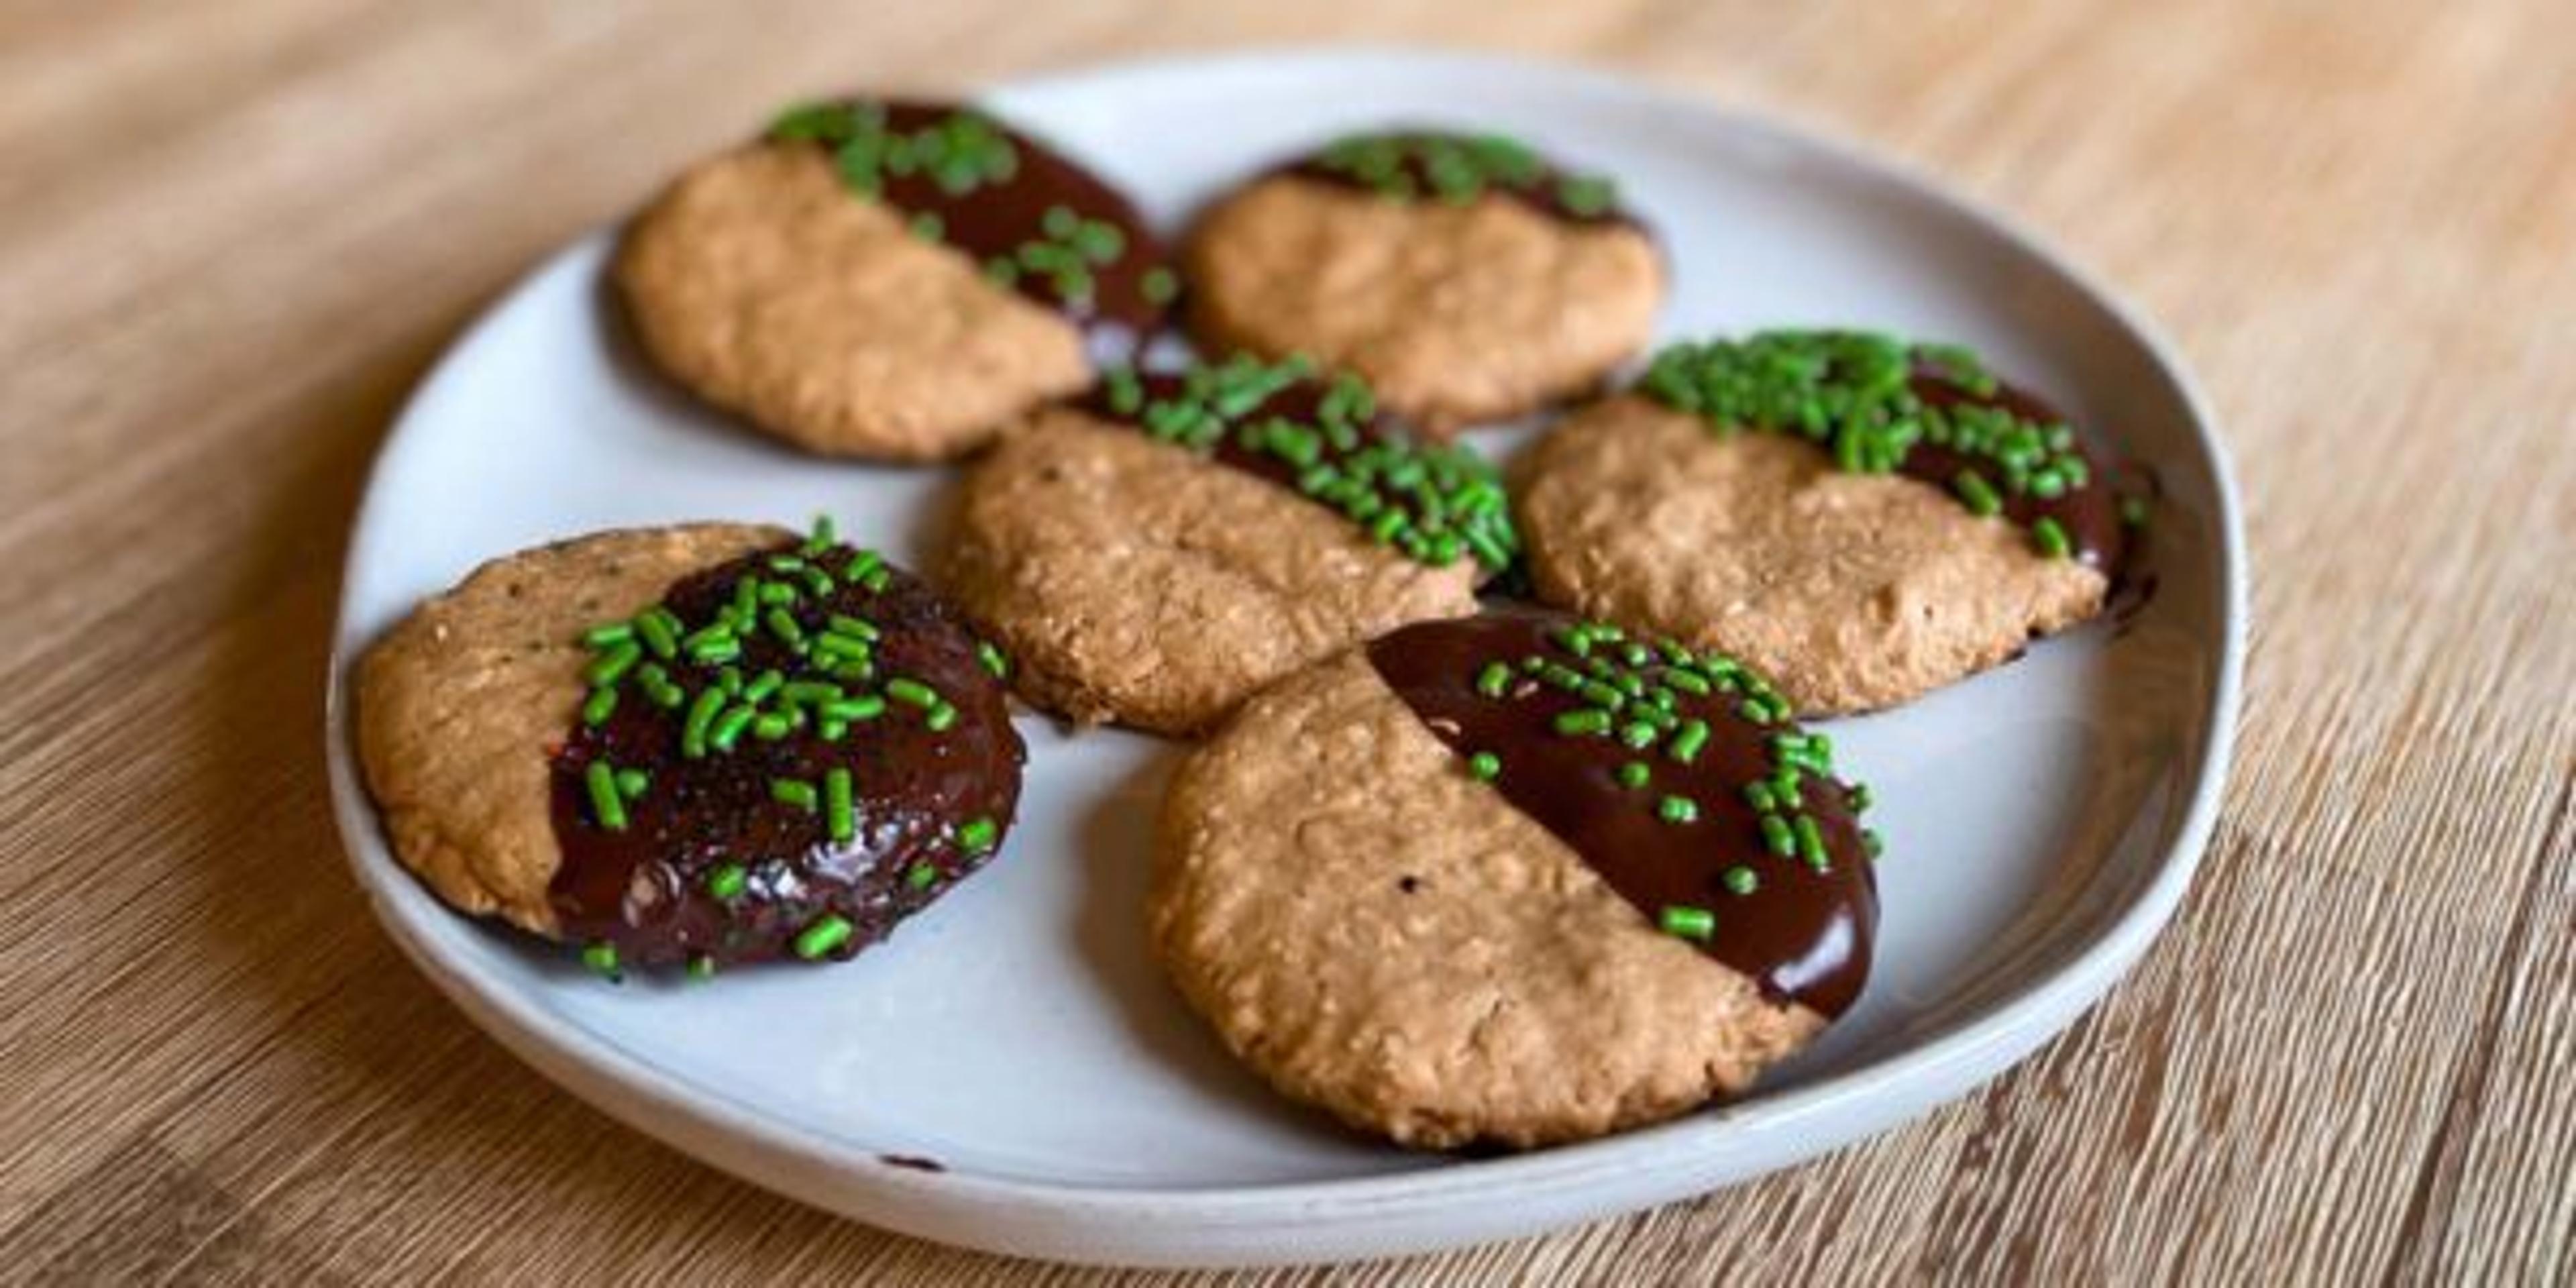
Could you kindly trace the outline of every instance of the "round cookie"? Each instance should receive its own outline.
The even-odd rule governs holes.
[[[1564,420],[1514,465],[1518,511],[1537,595],[1548,603],[1726,650],[1767,673],[1804,713],[1841,713],[1893,706],[2016,655],[2030,639],[2082,622],[2099,612],[2129,544],[2126,529],[2140,518],[2054,410],[1995,379],[1968,353],[1850,332],[1770,332],[1739,343],[1676,346],[1658,357],[1636,393],[1602,402]]]
[[[1211,207],[1198,221],[1183,252],[1191,283],[1190,328],[1213,351],[1242,349],[1273,356],[1297,353],[1362,374],[1390,406],[1437,432],[1524,412],[1594,387],[1646,344],[1666,286],[1659,251],[1641,225],[1620,210],[1607,180],[1558,171],[1523,145],[1501,137],[1402,133],[1352,137],[1263,176]]]
[[[630,224],[612,270],[643,348],[661,368],[712,404],[740,414],[758,428],[816,453],[899,461],[938,460],[968,452],[1028,409],[1086,387],[1096,361],[1123,361],[1163,326],[1178,284],[1130,202],[1070,160],[971,108],[854,100],[799,108],[783,116],[763,139],[694,166]]]
[[[980,865],[999,845],[1016,805],[1024,749],[1009,721],[1000,654],[975,638],[952,607],[872,553],[767,527],[710,524],[602,533],[501,558],[419,606],[365,654],[355,679],[356,736],[362,767],[397,858],[449,905],[547,938],[582,944],[593,968],[686,963],[694,973],[769,957],[847,958]]]
[[[1180,767],[1165,803],[1148,917],[1157,951],[1180,990],[1235,1053],[1285,1093],[1410,1147],[1543,1146],[1659,1120],[1745,1088],[1762,1069],[1799,1048],[1855,999],[1865,979],[1877,915],[1870,838],[1854,819],[1867,796],[1832,778],[1829,744],[1788,724],[1773,693],[1738,663],[1629,642],[1610,629],[1549,614],[1515,612],[1411,626],[1265,690]]]
[[[1080,722],[1108,720],[1173,735],[1196,733],[1264,684],[1405,622],[1473,613],[1476,583],[1509,562],[1517,547],[1499,482],[1489,467],[1463,449],[1414,446],[1376,413],[1356,379],[1315,382],[1298,366],[1240,360],[1179,375],[1112,374],[1100,394],[1081,407],[1047,411],[975,464],[965,478],[942,563],[942,582],[1016,659],[1016,688],[1032,703]]]

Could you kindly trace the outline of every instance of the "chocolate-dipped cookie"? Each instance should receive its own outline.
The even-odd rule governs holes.
[[[1096,362],[1124,361],[1163,324],[1178,287],[1160,246],[1129,201],[1082,166],[977,108],[854,99],[802,107],[785,114],[762,139],[696,165],[637,217],[620,243],[613,274],[645,351],[680,383],[764,431],[821,454],[905,461],[951,458],[984,443],[1005,422],[1089,384]]]
[[[1438,432],[1524,412],[1593,387],[1646,344],[1666,286],[1657,246],[1605,178],[1563,171],[1523,143],[1503,137],[1414,131],[1353,136],[1275,169],[1215,203],[1198,220],[1184,250],[1192,287],[1189,327],[1210,349],[1299,354],[1361,373],[1392,407]]]
[[[1514,611],[1406,627],[1259,694],[1177,771],[1162,818],[1149,918],[1157,951],[1181,991],[1235,1053],[1285,1093],[1409,1146],[1539,1145],[1588,1137],[1670,1116],[1742,1089],[1851,1006],[1866,980],[1876,919],[1872,837],[1857,821],[1867,795],[1833,777],[1830,742],[1789,723],[1785,700],[1742,663],[1558,614]]]
[[[976,463],[966,477],[941,561],[942,583],[1016,658],[1018,690],[1034,704],[1081,722],[1108,720],[1176,735],[1201,730],[1263,684],[1404,623],[1474,612],[1474,587],[1517,551],[1499,479],[1464,449],[1419,445],[1376,410],[1367,388],[1351,376],[1317,380],[1300,364],[1235,360],[1172,375],[1113,371],[1098,394],[1078,407],[1048,411]]]
[[[1728,651],[1769,674],[1802,713],[1838,713],[1892,706],[2009,658],[2030,641],[2098,614],[2127,554],[2143,502],[2118,495],[2109,470],[2064,418],[2034,395],[2002,382],[1968,351],[1866,333],[1785,331],[1666,349],[1632,392],[1567,417],[1515,465],[1517,505],[1536,593],[1548,603]]]
[[[857,953],[982,864],[999,846],[1016,810],[1024,748],[1009,723],[1001,654],[975,637],[952,606],[872,552],[762,526],[697,525],[603,533],[498,559],[416,609],[365,654],[355,689],[360,760],[397,858],[454,908],[579,946],[598,971],[680,964],[701,975],[725,964],[774,958],[839,959]]]

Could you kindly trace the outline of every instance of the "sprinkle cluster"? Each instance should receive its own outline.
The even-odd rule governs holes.
[[[1060,203],[1047,208],[1041,217],[1040,236],[1021,243],[1012,254],[989,258],[984,267],[988,277],[1002,286],[1015,286],[1025,274],[1046,278],[1057,298],[1078,306],[1089,304],[1095,292],[1095,272],[1117,263],[1127,252],[1127,240],[1123,231],[1111,221],[1087,218]],[[1168,269],[1149,269],[1141,288],[1151,304],[1168,303],[1178,288]],[[925,218],[935,222],[927,235],[937,241],[936,215],[915,216],[916,232]]]
[[[853,190],[873,196],[881,192],[887,178],[924,174],[952,198],[966,195],[986,185],[1007,182],[1018,173],[1020,160],[1016,146],[994,121],[972,110],[959,110],[922,129],[908,132],[890,129],[884,105],[871,102],[840,102],[803,105],[784,113],[768,130],[771,140],[819,143],[832,151],[841,179]]]
[[[846,585],[882,594],[893,574],[879,553],[838,544],[829,518],[819,518],[809,539],[794,551],[771,554],[734,582],[730,598],[706,621],[689,622],[663,605],[589,628],[581,637],[590,654],[580,720],[591,729],[607,723],[625,702],[641,701],[677,719],[673,735],[682,762],[732,756],[745,741],[774,742],[801,734],[838,744],[859,726],[885,719],[916,719],[934,733],[946,732],[961,718],[956,707],[933,686],[903,674],[881,674],[875,654],[883,632],[870,620],[829,609],[828,599]],[[843,847],[857,841],[856,785],[849,767],[833,766],[817,781],[779,776],[768,783],[771,801],[817,818],[817,842]],[[583,768],[590,824],[613,833],[629,828],[628,807],[652,789],[644,769],[618,766],[603,757]],[[791,943],[798,957],[820,959],[849,941],[856,928],[838,913],[825,913],[803,928]],[[981,858],[997,845],[1000,825],[989,817],[958,824],[949,840],[964,857]],[[705,873],[706,893],[728,906],[746,894],[750,875],[740,863],[724,862]],[[746,676],[739,664],[747,643],[765,635],[795,661]],[[618,973],[617,948],[602,941],[585,947],[584,960],[605,975]],[[978,659],[997,678],[1007,675],[1008,659],[988,641],[979,644]],[[937,881],[938,869],[918,862],[903,877],[916,890]],[[711,974],[714,960],[700,957],[689,965],[693,976]]]
[[[1510,564],[1519,547],[1502,484],[1492,466],[1467,449],[1385,437],[1372,424],[1376,401],[1364,382],[1346,373],[1335,376],[1312,402],[1312,416],[1291,416],[1272,406],[1279,396],[1312,381],[1312,365],[1299,357],[1271,364],[1241,354],[1221,364],[1193,366],[1174,387],[1166,383],[1152,391],[1132,369],[1113,369],[1104,376],[1104,398],[1111,413],[1135,421],[1156,438],[1202,452],[1235,451],[1279,467],[1302,495],[1336,510],[1380,542],[1431,566],[1446,566],[1465,556],[1496,572]]]
[[[1904,469],[1917,444],[1934,445],[1977,461],[1945,480],[1962,504],[1980,517],[2002,514],[2007,496],[2054,500],[2091,483],[2091,473],[2070,426],[2027,419],[2004,407],[1985,402],[1929,403],[1913,387],[1917,377],[1935,377],[1980,400],[1996,398],[2001,386],[1973,351],[1960,346],[1917,344],[1879,333],[1829,330],[1763,331],[1743,340],[1677,344],[1657,354],[1639,385],[1644,393],[1674,408],[1699,415],[1723,433],[1743,426],[1769,432],[1795,433],[1828,448],[1842,471],[1889,474]],[[2068,534],[2054,518],[2042,515],[2031,524],[2032,541],[2042,553],[2061,559],[2072,553]]]
[[[1832,743],[1826,734],[1801,732],[1791,724],[1791,705],[1760,674],[1720,651],[1697,652],[1677,642],[1633,639],[1616,626],[1584,620],[1549,635],[1553,652],[1488,662],[1474,680],[1478,696],[1494,702],[1519,702],[1549,687],[1571,696],[1578,704],[1555,715],[1551,729],[1560,737],[1614,740],[1636,754],[1615,769],[1615,782],[1625,790],[1651,797],[1656,818],[1673,828],[1697,826],[1708,803],[1683,793],[1656,790],[1659,771],[1695,764],[1713,737],[1709,721],[1686,713],[1690,701],[1728,703],[1742,721],[1764,729],[1769,774],[1741,785],[1742,798],[1755,814],[1765,848],[1773,855],[1797,859],[1820,873],[1832,865],[1821,828],[1804,804],[1809,777],[1833,785]],[[1678,905],[1660,909],[1659,923],[1667,932],[1704,942],[1713,931],[1715,914],[1704,906]],[[1471,777],[1496,782],[1511,771],[1493,751],[1472,751],[1466,758]],[[1760,888],[1759,876],[1750,866],[1729,867],[1720,878],[1729,894],[1748,897]],[[1868,808],[1866,788],[1848,787],[1845,801],[1856,812]],[[1880,848],[1876,834],[1863,830],[1862,841],[1874,858]]]
[[[1428,133],[1350,135],[1327,146],[1309,163],[1318,169],[1344,178],[1394,201],[1412,201],[1427,195],[1447,203],[1465,205],[1494,190],[1547,200],[1578,218],[1598,218],[1612,213],[1618,199],[1614,183],[1600,176],[1557,173],[1524,142],[1497,134],[1455,135]]]

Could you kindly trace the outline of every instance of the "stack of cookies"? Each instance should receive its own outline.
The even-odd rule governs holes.
[[[1411,1147],[1540,1146],[1631,1128],[1740,1092],[1862,997],[1879,915],[1868,791],[1838,774],[1830,735],[1799,721],[1898,706],[2102,613],[2145,512],[2073,425],[1961,348],[1854,330],[1778,330],[1670,344],[1645,362],[1670,265],[1615,183],[1497,135],[1398,128],[1341,139],[1252,176],[1199,211],[1173,251],[1110,184],[1016,125],[969,106],[859,98],[794,108],[758,140],[694,167],[628,225],[612,273],[636,339],[668,378],[745,426],[813,454],[901,466],[961,461],[945,526],[913,574],[834,532],[721,523],[594,534],[494,561],[418,608],[369,650],[357,673],[358,750],[396,855],[448,904],[566,946],[602,975],[850,958],[1005,850],[1026,757],[1010,700],[1078,725],[1109,723],[1194,743],[1165,798],[1145,923],[1181,997],[1278,1090]],[[1481,425],[1562,412],[1503,468],[1464,438]]]

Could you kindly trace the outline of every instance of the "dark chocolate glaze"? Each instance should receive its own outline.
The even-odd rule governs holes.
[[[1579,176],[1540,154],[1535,179],[1527,184],[1489,183],[1484,191],[1507,197],[1541,213],[1570,224],[1627,226],[1645,232],[1646,224],[1622,203],[1615,200],[1602,210],[1579,211],[1566,205],[1559,196],[1559,181]],[[1273,169],[1275,174],[1289,174],[1369,193],[1377,190],[1359,177],[1327,165],[1321,152],[1294,159]],[[1427,167],[1418,155],[1406,154],[1399,166],[1423,194],[1414,200],[1429,202],[1441,201]],[[1453,131],[1410,128],[1382,132],[1388,136],[1411,139],[1436,138],[1464,139],[1470,137]]]
[[[1017,171],[1007,180],[986,183],[962,195],[951,195],[926,173],[882,176],[881,200],[908,214],[933,214],[942,222],[941,240],[982,264],[1014,255],[1024,243],[1041,239],[1043,215],[1054,205],[1117,226],[1125,241],[1125,252],[1110,265],[1092,267],[1093,291],[1085,300],[1059,296],[1048,274],[1021,272],[1009,288],[1067,317],[1084,331],[1095,362],[1129,361],[1171,323],[1172,301],[1154,302],[1144,290],[1145,275],[1157,268],[1172,271],[1167,251],[1129,200],[1084,167],[990,114],[983,114],[1017,151]],[[945,103],[882,100],[888,130],[915,133],[971,108]]]
[[[660,709],[630,689],[604,725],[576,728],[552,760],[552,819],[563,859],[548,893],[565,939],[614,943],[624,964],[669,964],[704,955],[724,964],[785,956],[796,933],[829,911],[850,919],[856,931],[832,956],[850,957],[933,900],[983,860],[962,854],[951,839],[960,822],[989,817],[1006,831],[1016,808],[1025,748],[1009,720],[1004,686],[980,664],[977,641],[955,609],[910,575],[895,570],[880,594],[851,583],[790,610],[807,631],[818,634],[834,612],[864,618],[883,631],[876,653],[878,677],[911,676],[937,689],[959,712],[945,733],[926,729],[920,710],[898,704],[831,743],[807,730],[770,743],[745,735],[731,752],[689,761],[679,754],[683,712]],[[770,781],[789,776],[819,785],[833,766],[849,767],[855,780],[857,838],[849,845],[830,844],[822,817],[772,800]],[[650,774],[650,788],[629,805],[626,831],[608,831],[591,822],[583,771],[601,756]],[[671,587],[663,604],[692,625],[712,619],[741,575],[765,572],[763,560],[786,545],[694,574]],[[773,667],[792,674],[798,659],[783,644],[763,633],[748,635],[737,668],[748,677]],[[707,874],[728,861],[746,868],[749,888],[729,905],[707,893]],[[720,669],[678,662],[673,676],[695,690]],[[920,886],[905,879],[916,863],[930,865],[937,879]],[[839,566],[852,552],[842,549],[822,557]]]
[[[1519,669],[1527,656],[1580,664],[1553,636],[1577,620],[1563,614],[1509,609],[1402,628],[1368,645],[1368,658],[1383,679],[1441,740],[1464,756],[1490,751],[1503,765],[1495,784],[1503,799],[1565,842],[1652,923],[1666,906],[1702,907],[1715,914],[1715,933],[1699,946],[1711,957],[1753,978],[1773,1002],[1796,1001],[1831,1019],[1852,1005],[1867,977],[1877,917],[1874,876],[1847,791],[1839,781],[1806,774],[1800,787],[1804,811],[1814,817],[1831,862],[1824,871],[1770,853],[1744,785],[1770,777],[1769,736],[1795,726],[1756,725],[1737,714],[1732,696],[1682,697],[1675,714],[1706,720],[1712,735],[1692,764],[1678,764],[1660,749],[1634,750],[1613,738],[1565,735],[1551,728],[1555,716],[1585,704]],[[1515,668],[1509,696],[1499,700],[1480,694],[1476,682],[1488,664],[1500,661]],[[1691,797],[1700,807],[1696,822],[1676,825],[1658,817],[1657,804],[1666,794]],[[1724,872],[1740,864],[1756,873],[1760,887],[1749,895],[1734,895],[1721,883]],[[1648,763],[1654,776],[1642,790],[1622,787],[1614,774],[1631,759]]]
[[[2074,451],[2086,461],[2088,482],[2050,499],[2004,490],[1991,461],[1927,441],[1917,441],[1908,451],[1898,472],[1952,492],[1953,480],[1964,470],[1975,468],[1997,488],[2004,518],[2025,529],[2041,517],[2053,518],[2065,532],[2072,556],[2120,582],[2129,538],[2120,515],[2121,492],[2113,468],[2091,450],[2079,432]],[[1998,380],[1991,393],[1981,395],[1950,380],[1936,368],[1918,364],[1909,388],[1925,405],[1947,408],[1957,405],[1995,407],[2039,425],[2071,424],[2063,414],[2032,393]]]
[[[1301,378],[1270,394],[1238,420],[1255,426],[1276,417],[1311,426],[1318,422],[1326,384],[1311,378]],[[1246,447],[1233,432],[1221,435],[1208,455],[1218,462],[1296,491],[1300,468],[1283,458]],[[1369,445],[1403,439],[1405,433],[1384,413],[1377,413],[1355,420],[1356,444],[1347,449],[1326,440],[1320,444],[1319,463],[1338,464]],[[1180,397],[1188,384],[1184,375],[1165,372],[1139,372],[1136,380],[1146,403]],[[1105,387],[1096,387],[1075,405],[1090,415],[1135,426],[1136,418],[1116,410]]]

